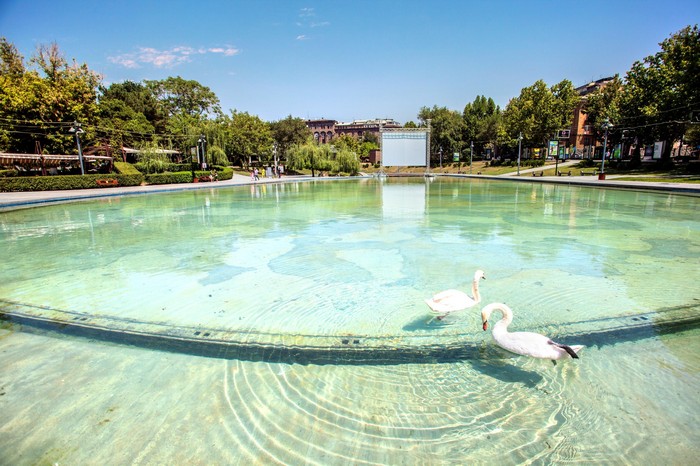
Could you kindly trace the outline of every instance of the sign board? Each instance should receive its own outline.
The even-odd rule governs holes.
[[[569,139],[570,137],[570,130],[560,130],[559,133],[558,138],[561,139]]]
[[[382,159],[382,166],[427,166],[428,136],[428,129],[417,129],[413,130],[404,128],[395,130],[381,130],[381,137]]]
[[[548,155],[553,157],[557,155],[558,151],[558,145],[559,145],[558,141],[554,140],[550,140],[549,143],[549,148]]]
[[[661,159],[662,155],[664,142],[663,141],[659,141],[654,143],[653,154],[652,158],[655,159]]]
[[[457,152],[456,151],[453,155],[453,162],[459,162],[460,158],[460,154]]]

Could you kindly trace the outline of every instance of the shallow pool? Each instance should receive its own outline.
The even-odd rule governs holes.
[[[670,463],[690,462],[700,451],[698,386],[700,363],[698,267],[700,256],[700,200],[692,196],[452,178],[391,178],[256,185],[118,197],[10,211],[0,214],[0,307],[5,319],[0,339],[3,364],[0,378],[0,451],[8,452],[7,463],[237,463],[338,464],[603,462],[626,464],[654,458]],[[469,289],[477,267],[487,272],[481,286],[482,302],[504,301],[516,312],[512,328],[544,333],[565,343],[588,345],[577,361],[548,362],[511,355],[497,348],[482,327],[477,309],[436,321],[422,300],[445,288]]]

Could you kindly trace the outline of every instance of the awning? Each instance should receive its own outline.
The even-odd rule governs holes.
[[[0,152],[0,166],[11,166],[18,165],[22,166],[47,167],[59,167],[62,163],[66,164],[79,163],[79,155],[60,155],[50,154],[44,155],[12,153],[6,153]],[[82,159],[86,162],[100,162],[102,161],[111,162],[113,157],[106,156],[84,155]]]

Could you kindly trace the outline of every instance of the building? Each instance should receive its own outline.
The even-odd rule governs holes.
[[[363,138],[368,133],[373,133],[379,141],[380,133],[380,128],[400,128],[403,126],[392,119],[374,119],[372,120],[355,120],[350,123],[340,123],[336,124],[336,131],[338,135],[346,134],[356,138]]]
[[[336,137],[335,127],[337,123],[337,120],[321,119],[315,120],[307,120],[306,123],[307,126],[313,134],[315,141],[321,143],[328,143]]]
[[[314,136],[314,140],[320,143],[329,143],[336,138],[342,135],[348,135],[357,138],[363,138],[369,133],[374,134],[378,141],[380,136],[380,128],[400,128],[403,126],[392,119],[355,120],[349,123],[342,123],[335,120],[323,119],[307,120],[306,125],[310,129]]]
[[[596,143],[594,133],[591,126],[588,124],[585,110],[588,95],[602,88],[614,79],[613,77],[609,77],[597,80],[576,88],[576,91],[580,97],[579,103],[575,109],[568,144],[575,151],[576,155],[585,158],[592,158],[594,154]]]

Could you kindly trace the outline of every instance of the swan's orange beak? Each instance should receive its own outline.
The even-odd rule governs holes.
[[[484,320],[486,321],[483,321],[483,329],[485,332],[488,328],[488,321]]]

